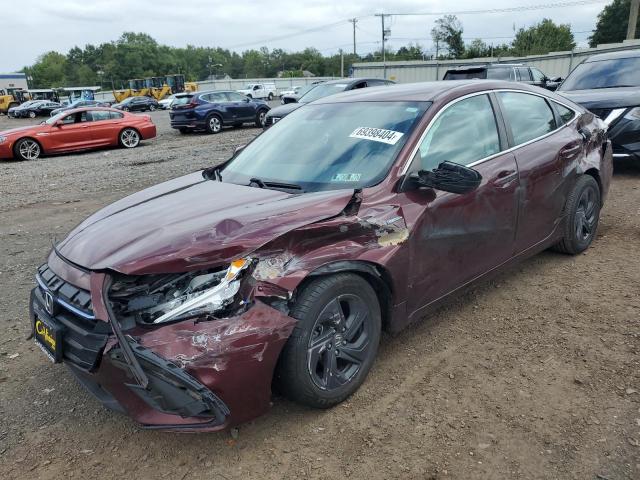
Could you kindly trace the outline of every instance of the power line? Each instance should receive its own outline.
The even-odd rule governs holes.
[[[524,6],[477,10],[470,10],[435,12],[401,12],[389,13],[385,15],[398,16],[432,16],[455,15],[469,15],[482,14],[505,13],[538,10],[553,8],[558,8],[574,6],[580,6],[601,3],[606,3],[610,0],[577,0],[575,1],[561,2]]]

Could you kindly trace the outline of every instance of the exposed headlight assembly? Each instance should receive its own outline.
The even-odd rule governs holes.
[[[109,298],[119,319],[134,318],[137,323],[148,324],[157,324],[204,315],[213,315],[233,303],[240,288],[242,272],[251,264],[251,259],[238,259],[233,261],[228,268],[214,271],[192,272],[182,274],[138,277],[128,277],[114,282],[109,293]]]

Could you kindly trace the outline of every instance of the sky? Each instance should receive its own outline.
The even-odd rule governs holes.
[[[484,13],[461,13],[457,15],[464,28],[463,39],[468,42],[480,37],[490,44],[508,43],[514,37],[514,30],[533,25],[546,17],[558,23],[569,23],[579,46],[587,46],[587,39],[595,25],[597,16],[609,0],[586,0],[586,4],[562,7],[557,4],[573,0],[494,0],[490,2],[474,0],[388,0],[384,2],[376,0],[263,0],[190,0],[183,3],[175,0],[58,0],[51,2],[40,0],[2,0],[6,12],[21,12],[3,24],[0,36],[0,72],[7,73],[32,64],[46,51],[54,50],[65,53],[74,46],[94,45],[115,40],[125,31],[148,33],[160,43],[175,46],[195,45],[228,48],[239,52],[263,46],[295,51],[313,46],[326,55],[336,53],[341,48],[348,52],[353,50],[353,26],[347,19],[358,18],[356,33],[357,53],[364,54],[380,48],[381,27],[379,13],[393,14],[385,20],[391,31],[389,46],[396,49],[409,43],[417,43],[428,50],[433,50],[430,33],[438,14],[547,5],[543,8],[510,12]],[[433,13],[437,15],[406,16],[393,15],[401,13]]]

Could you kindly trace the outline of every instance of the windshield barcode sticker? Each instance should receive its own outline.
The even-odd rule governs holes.
[[[350,134],[351,138],[365,139],[384,143],[392,145],[395,145],[404,133],[395,131],[377,128],[365,127],[359,127]]]

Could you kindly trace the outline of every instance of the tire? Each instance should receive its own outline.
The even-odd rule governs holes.
[[[18,160],[26,161],[38,159],[42,154],[42,150],[40,144],[36,141],[30,138],[25,138],[19,140],[14,146],[14,158]]]
[[[273,94],[271,93],[269,93],[268,98],[269,101],[272,101],[273,99]]]
[[[254,97],[250,94],[245,95],[250,99],[251,99]]]
[[[135,148],[139,145],[141,140],[140,135],[138,131],[132,128],[125,128],[120,132],[119,137],[119,143],[121,147],[130,149]]]
[[[585,251],[590,245],[595,237],[597,230],[601,205],[601,195],[599,186],[596,180],[590,175],[581,175],[568,197],[565,208],[565,219],[563,227],[563,238],[552,248],[558,252],[575,255]]]
[[[128,112],[130,111],[129,107],[123,107],[123,111]]]
[[[152,112],[156,110],[156,106],[154,105],[149,105],[149,111]]]
[[[268,110],[264,109],[260,109],[256,115],[255,126],[260,128],[264,128],[266,123],[266,117]]]
[[[368,282],[358,275],[350,273],[342,273],[313,280],[302,289],[289,315],[299,320],[279,357],[274,384],[288,398],[304,405],[316,408],[329,408],[345,400],[357,390],[368,374],[377,353],[381,330],[381,316],[380,305],[375,292]]]
[[[207,132],[211,134],[215,134],[219,133],[222,129],[222,119],[218,115],[214,114],[207,118],[207,122],[206,127]]]
[[[36,114],[34,111],[30,111],[28,114],[29,118],[34,119],[32,118],[36,118],[37,115]]]

